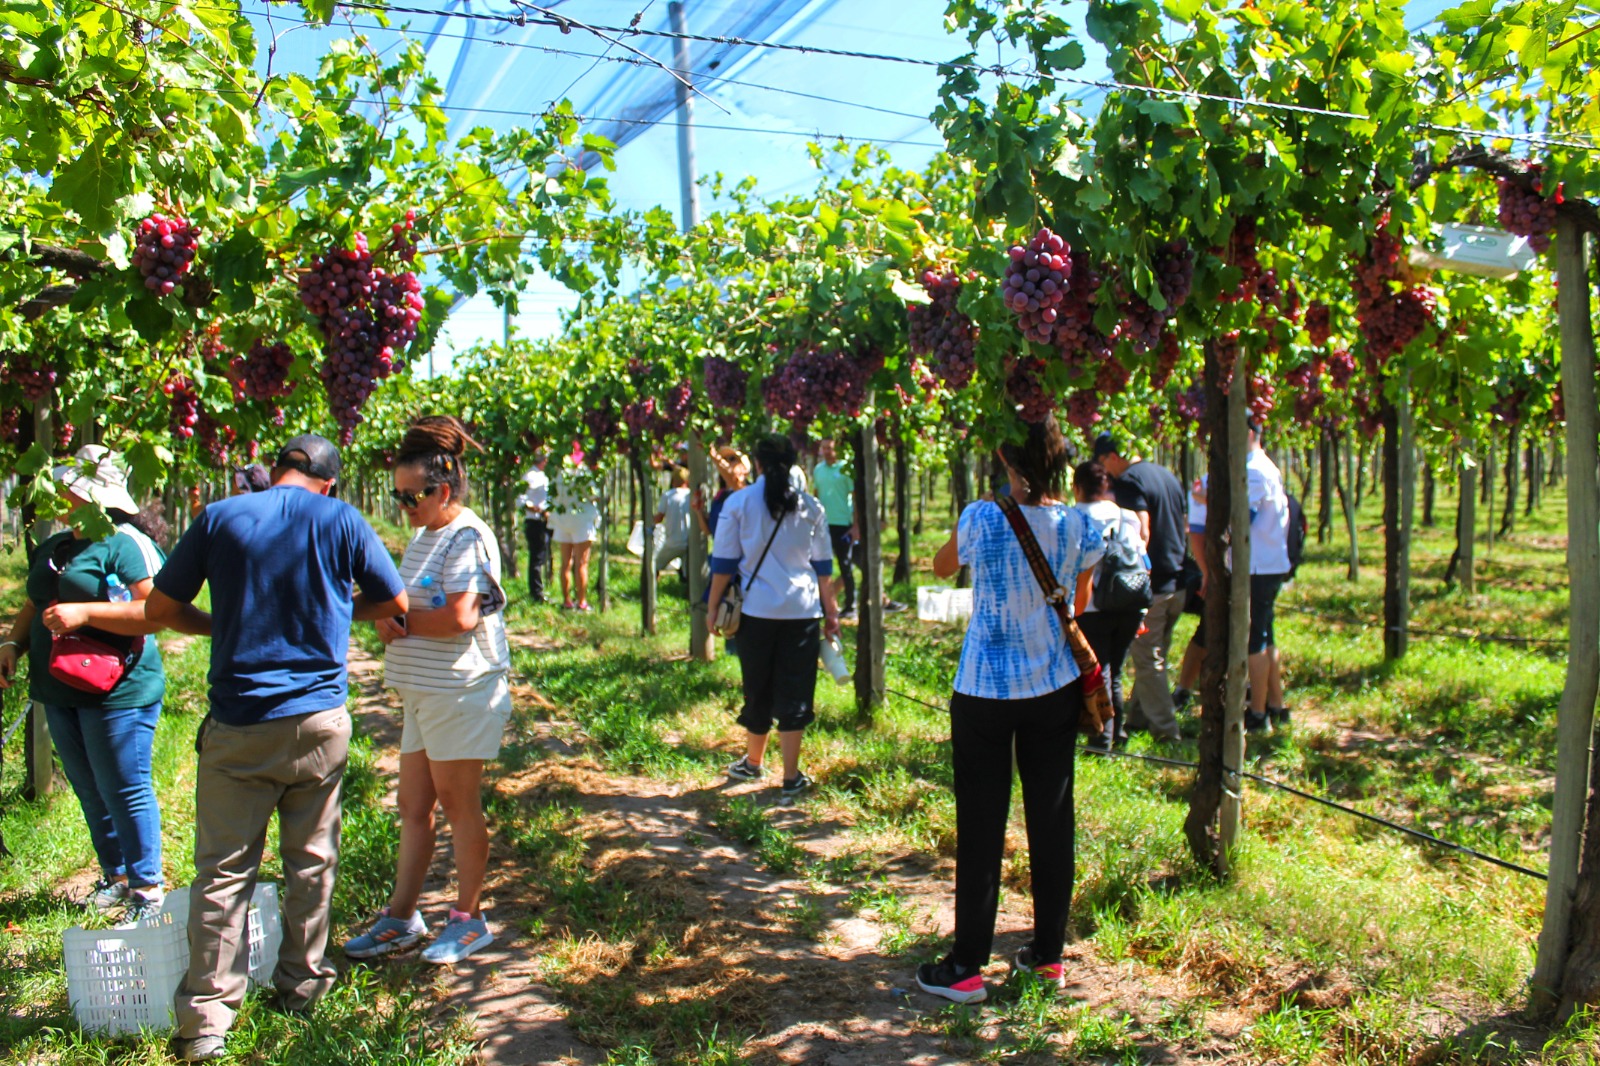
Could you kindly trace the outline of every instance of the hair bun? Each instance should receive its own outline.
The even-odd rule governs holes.
[[[484,451],[482,445],[472,438],[458,419],[448,415],[428,415],[419,417],[413,421],[400,445],[398,458],[403,459],[412,456],[432,454],[445,454],[459,459],[464,457],[469,445],[480,452]]]

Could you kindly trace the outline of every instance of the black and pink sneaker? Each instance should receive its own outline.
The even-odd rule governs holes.
[[[1059,989],[1065,988],[1066,982],[1064,963],[1059,959],[1053,962],[1041,963],[1036,961],[1032,945],[1025,945],[1014,957],[1013,964],[1014,970],[1031,972],[1040,980]]]
[[[937,963],[918,966],[916,977],[919,987],[925,992],[946,998],[960,1004],[983,1002],[988,995],[980,969],[960,967],[948,957]]]

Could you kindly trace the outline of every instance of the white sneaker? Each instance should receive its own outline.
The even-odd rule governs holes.
[[[86,901],[87,905],[99,911],[109,911],[124,905],[129,894],[129,888],[126,880],[118,880],[102,877],[94,885]]]

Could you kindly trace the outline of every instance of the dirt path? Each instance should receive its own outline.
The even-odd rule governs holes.
[[[957,1017],[949,1004],[914,989],[914,966],[952,926],[950,873],[929,871],[915,855],[884,856],[879,878],[869,886],[848,872],[837,880],[772,873],[716,827],[732,801],[747,795],[762,805],[775,793],[753,785],[687,784],[610,773],[562,738],[573,734],[560,709],[526,686],[516,686],[518,769],[490,772],[496,798],[530,814],[565,812],[550,839],[577,847],[582,860],[561,876],[496,833],[486,900],[498,941],[446,977],[445,1007],[475,1014],[483,1064],[598,1064],[640,1018],[666,1017],[657,1038],[686,1051],[705,1034],[673,1033],[671,1018],[706,1016],[709,1030],[743,1038],[743,1062],[816,1066],[955,1066],[993,1052],[997,1036],[1019,1024],[1001,1008]],[[1204,991],[1189,981],[1127,961],[1104,961],[1088,942],[1067,951],[1072,981],[1065,1003],[1134,1022],[1142,1062],[1175,1063],[1226,1061],[1249,1014],[1212,1011],[1202,1038],[1171,1044],[1149,1036],[1169,1007]],[[351,679],[365,690],[357,711],[363,728],[384,752],[380,770],[397,773],[398,720],[390,697],[379,690],[378,663],[352,650]],[[841,847],[843,827],[815,822],[805,807],[770,816],[807,852],[803,865],[814,872]],[[992,979],[1002,979],[1006,960],[1026,939],[1031,922],[1027,901],[1007,892],[999,918]],[[423,899],[428,914],[440,914],[450,903],[445,831]],[[583,900],[605,901],[585,912]]]
[[[526,881],[516,857],[498,841],[493,842],[485,903],[496,926],[496,942],[459,966],[450,969],[444,980],[451,1008],[475,1014],[481,1039],[480,1061],[498,1066],[596,1064],[604,1057],[577,1038],[566,1022],[564,1012],[554,1005],[537,983],[537,961],[519,923],[521,909],[516,902]],[[381,687],[381,663],[352,644],[349,662],[350,681],[362,691],[355,713],[361,728],[381,753],[377,767],[391,782],[386,804],[393,808],[398,774],[399,702]],[[422,906],[430,918],[447,913],[453,900],[448,825],[441,820],[435,863],[425,884]]]

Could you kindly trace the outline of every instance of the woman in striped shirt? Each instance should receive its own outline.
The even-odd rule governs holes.
[[[389,904],[367,932],[344,945],[348,957],[373,958],[411,946],[427,935],[428,927],[416,908],[435,845],[434,807],[441,805],[452,829],[458,896],[441,933],[421,954],[426,961],[449,965],[493,942],[479,900],[489,852],[488,834],[480,797],[484,763],[497,756],[511,705],[508,682],[509,656],[501,610],[506,600],[500,584],[500,551],[492,530],[464,504],[468,484],[462,460],[468,445],[479,447],[452,416],[427,416],[414,422],[401,444],[394,468],[394,495],[416,532],[399,566],[412,606],[407,615],[375,623],[386,648],[385,681],[400,694],[403,710],[398,796],[401,830],[395,887]]]

